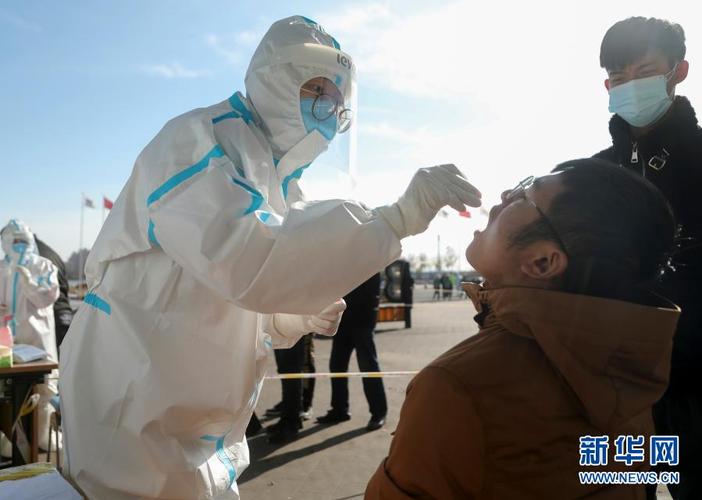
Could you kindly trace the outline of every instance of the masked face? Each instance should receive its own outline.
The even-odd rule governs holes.
[[[675,67],[670,73],[633,80],[611,88],[609,92],[609,111],[620,116],[632,126],[640,128],[650,125],[664,115],[673,103],[673,98],[668,92],[668,84],[675,71]]]
[[[2,229],[0,236],[6,261],[17,264],[21,262],[27,254],[36,252],[36,247],[34,243],[34,238],[33,234],[25,224],[21,221],[13,219],[9,224]]]
[[[674,87],[680,80],[676,75],[685,71],[685,62],[679,63],[671,67],[668,57],[657,51],[652,51],[630,64],[618,69],[608,69],[608,78],[606,85],[609,91],[609,111],[618,115],[633,127],[642,128],[650,125],[662,117],[668,110],[673,103]]]
[[[12,248],[14,252],[20,255],[22,255],[27,252],[26,251],[28,247],[28,242],[21,240],[15,240],[13,243]]]
[[[337,132],[345,131],[350,123],[348,116],[350,110],[344,108],[344,101],[343,96],[337,86],[327,78],[320,77],[309,80],[300,88],[300,106],[301,116],[306,130],[309,134],[315,129],[329,141],[333,140]]]
[[[320,138],[329,143],[342,131],[343,119],[351,116],[348,112],[344,116],[328,114],[339,103],[344,103],[339,108],[352,107],[355,100],[355,66],[350,56],[340,50],[338,42],[313,21],[299,16],[294,16],[274,23],[261,41],[253,56],[245,78],[247,96],[257,118],[257,122],[270,145],[274,157],[280,159],[301,142],[314,131],[319,132]],[[324,92],[307,92],[301,95],[301,89],[314,80],[327,80],[319,86]]]

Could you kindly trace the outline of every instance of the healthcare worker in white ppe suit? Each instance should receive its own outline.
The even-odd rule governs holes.
[[[56,266],[49,260],[39,255],[33,233],[26,224],[17,219],[12,219],[0,232],[0,238],[5,258],[0,263],[0,317],[11,316],[9,323],[13,334],[15,344],[29,344],[44,350],[48,355],[48,359],[54,362],[58,361],[53,310],[53,305],[59,296],[59,286]],[[57,373],[55,369],[47,378],[46,383],[36,385],[35,390],[41,396],[37,407],[38,419],[38,446],[47,450],[49,434],[49,417],[54,410],[50,402],[51,398],[57,394]],[[5,436],[0,438],[4,454],[10,451]]]
[[[67,474],[89,498],[110,499],[143,498],[239,498],[236,481],[250,462],[244,433],[261,389],[267,357],[273,348],[291,346],[308,331],[333,336],[345,305],[340,298],[400,255],[402,238],[424,231],[441,206],[479,205],[479,194],[453,165],[420,170],[399,202],[372,210],[348,200],[304,202],[298,182],[303,170],[348,126],[355,85],[355,67],[350,56],[341,51],[337,42],[312,20],[297,16],[274,22],[256,50],[245,77],[247,96],[238,93],[211,107],[194,110],[169,121],[138,157],[130,178],[114,206],[88,258],[86,271],[91,288],[62,345],[60,386]]]

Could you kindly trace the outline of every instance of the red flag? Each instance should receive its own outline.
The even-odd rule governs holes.
[[[107,197],[103,196],[103,207],[106,209],[112,209],[113,207],[113,202],[109,199]]]
[[[460,211],[458,212],[460,216],[468,218],[471,218],[471,216],[470,212],[466,210],[467,211]]]

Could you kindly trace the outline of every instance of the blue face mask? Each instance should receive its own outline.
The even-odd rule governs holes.
[[[673,103],[672,97],[668,94],[667,85],[669,77],[664,74],[650,77],[632,80],[624,84],[613,87],[609,90],[609,111],[618,115],[633,127],[644,127],[653,123],[664,115]],[[674,68],[668,75],[674,74]]]
[[[21,242],[23,243],[15,243],[12,245],[13,251],[21,256],[25,253],[28,246],[27,243]]]
[[[336,113],[331,114],[328,118],[321,120],[317,119],[312,113],[312,109],[315,99],[313,98],[301,98],[301,114],[306,131],[309,133],[316,130],[322,134],[327,140],[331,141],[335,137],[337,130],[337,118]]]

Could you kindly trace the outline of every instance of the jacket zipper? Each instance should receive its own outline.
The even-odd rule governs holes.
[[[646,178],[646,163],[645,158],[639,156],[638,140],[632,143],[632,151],[630,161],[631,164],[637,164],[641,161],[641,173],[644,178]]]

